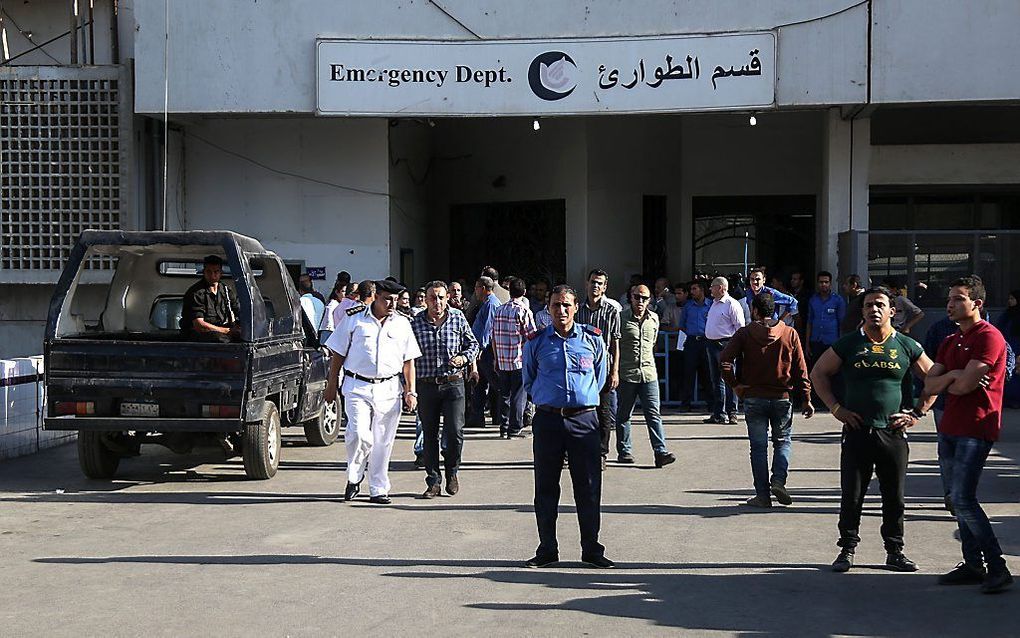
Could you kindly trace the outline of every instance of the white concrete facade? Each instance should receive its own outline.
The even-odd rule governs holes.
[[[701,197],[802,195],[815,198],[814,263],[801,265],[808,270],[867,271],[867,244],[852,255],[837,255],[840,233],[869,230],[869,189],[875,186],[991,185],[1020,188],[1020,142],[874,144],[871,119],[877,110],[908,105],[1020,105],[1020,77],[1009,69],[1010,46],[1020,21],[1020,2],[998,0],[961,3],[948,0],[637,0],[626,3],[572,0],[541,4],[518,0],[412,0],[398,4],[299,0],[284,2],[135,0],[120,3],[120,61],[134,64],[136,192],[138,226],[162,227],[162,122],[165,98],[169,121],[166,228],[227,228],[253,235],[288,261],[327,268],[325,288],[342,268],[358,278],[400,274],[402,262],[412,283],[469,273],[450,273],[449,255],[458,248],[450,227],[450,207],[461,204],[563,199],[567,222],[566,277],[576,284],[593,265],[608,269],[616,283],[642,268],[642,196],[665,196],[667,209],[668,277],[687,278],[694,264],[694,200]],[[541,132],[531,131],[530,118],[448,118],[430,122],[423,119],[316,117],[314,59],[316,38],[451,40],[641,36],[762,32],[774,32],[777,44],[776,103],[756,114],[758,126],[748,126],[749,111],[643,116],[620,114],[542,119]],[[49,286],[10,286],[0,301],[0,335],[30,343],[43,321]],[[33,1],[15,9],[20,24],[46,24],[35,39],[66,29],[66,14],[47,3]],[[108,3],[97,2],[97,63],[110,63]],[[40,348],[27,347],[0,356],[30,355]],[[39,52],[17,63],[45,64]],[[143,179],[146,161],[156,179]]]

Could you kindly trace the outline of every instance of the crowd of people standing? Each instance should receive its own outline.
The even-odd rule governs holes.
[[[745,504],[763,509],[794,502],[787,487],[794,411],[809,419],[819,408],[844,424],[840,455],[841,497],[835,572],[852,569],[864,497],[874,474],[878,476],[883,502],[882,533],[890,569],[916,572],[917,566],[904,553],[903,519],[908,430],[935,405],[944,493],[959,523],[964,561],[940,579],[943,584],[975,583],[991,594],[1013,583],[991,527],[976,498],[977,480],[1000,429],[1003,395],[1015,361],[1004,333],[983,318],[987,295],[978,276],[956,279],[948,292],[947,319],[953,326],[941,339],[929,331],[934,357],[909,335],[924,314],[902,294],[883,286],[866,287],[859,276],[848,277],[839,296],[829,272],[818,272],[812,293],[800,272],[786,284],[757,267],[748,273],[746,289],[740,276],[701,277],[675,287],[662,277],[650,285],[635,277],[620,300],[609,297],[609,273],[593,268],[587,275],[584,298],[568,286],[501,276],[487,266],[474,281],[472,298],[463,295],[468,282],[432,281],[412,293],[392,279],[356,284],[339,277],[319,324],[332,356],[327,401],[343,391],[347,417],[348,482],[344,499],[354,499],[367,472],[372,503],[389,504],[388,462],[400,408],[417,412],[427,498],[458,492],[464,425],[483,425],[488,412],[503,438],[525,437],[533,430],[539,549],[527,566],[540,568],[558,560],[555,530],[560,471],[569,466],[582,538],[582,560],[597,567],[613,567],[598,539],[601,483],[614,433],[617,463],[632,464],[631,421],[639,400],[657,469],[675,463],[661,425],[660,367],[680,363],[680,411],[693,411],[695,394],[706,400],[705,424],[737,425],[742,410],[747,427],[754,494]],[[656,357],[660,331],[675,331],[678,356]],[[1020,324],[1015,298],[998,325],[1013,338]],[[773,443],[771,470],[767,455],[770,437]]]

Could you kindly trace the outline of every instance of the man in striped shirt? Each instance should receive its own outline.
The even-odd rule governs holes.
[[[508,438],[522,435],[527,396],[523,386],[522,368],[523,364],[523,344],[537,332],[533,315],[525,299],[526,287],[524,281],[516,277],[509,277],[509,286],[510,300],[494,309],[492,318],[491,341],[503,405],[501,412],[500,436]]]
[[[620,312],[606,296],[608,281],[608,275],[604,270],[594,269],[588,275],[588,294],[586,302],[579,305],[576,315],[576,323],[591,325],[598,329],[607,347],[608,356],[607,367],[608,372],[606,382],[600,393],[600,403],[597,410],[601,434],[602,456],[602,469],[605,470],[605,464],[609,449],[610,436],[616,425],[617,399],[616,390],[619,384],[619,343],[621,335],[621,325]]]

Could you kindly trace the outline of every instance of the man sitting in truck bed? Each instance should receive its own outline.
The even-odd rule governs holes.
[[[203,278],[188,289],[184,296],[181,327],[187,340],[227,343],[239,337],[239,326],[238,319],[240,310],[236,294],[230,286],[221,283],[223,259],[215,255],[209,255],[203,259]]]

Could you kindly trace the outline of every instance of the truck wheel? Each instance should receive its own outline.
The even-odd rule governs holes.
[[[246,424],[242,446],[243,465],[247,476],[252,479],[268,479],[273,477],[277,472],[282,444],[280,415],[275,405],[270,401],[266,401],[263,409],[262,418],[260,422]]]
[[[92,479],[105,479],[113,477],[118,469],[120,457],[106,446],[103,441],[104,432],[94,431],[79,431],[77,438],[77,448],[80,467],[85,476]]]
[[[339,411],[339,398],[331,403],[325,401],[317,417],[306,422],[304,428],[306,439],[311,446],[320,447],[332,445],[338,439],[340,426]]]

